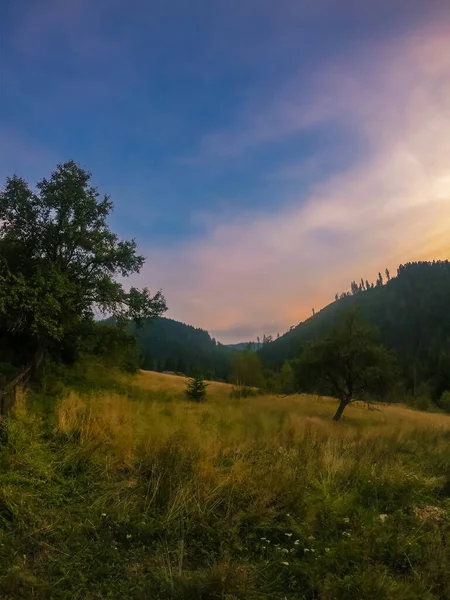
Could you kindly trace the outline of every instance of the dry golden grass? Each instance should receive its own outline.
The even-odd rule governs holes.
[[[7,583],[13,592],[31,584],[26,580],[25,554],[42,600],[64,585],[66,592],[60,598],[221,598],[281,600],[302,598],[384,600],[450,600],[449,538],[450,500],[449,416],[419,412],[397,405],[370,410],[362,403],[347,408],[343,422],[332,423],[336,400],[308,396],[231,398],[231,385],[211,383],[206,403],[189,402],[184,395],[187,379],[143,371],[135,377],[120,376],[119,392],[71,392],[57,403],[55,436],[43,431],[41,419],[21,397],[8,431],[10,448],[3,449],[9,468],[0,478],[0,515],[14,515],[0,542],[9,569]],[[40,560],[41,544],[52,560]],[[30,551],[31,539],[40,544]]]
[[[178,393],[184,393],[187,384],[188,378],[182,376],[172,375],[151,371],[140,371],[135,380],[136,384],[143,389],[150,390],[163,390]],[[227,396],[230,394],[232,387],[230,384],[211,381],[206,381],[208,386],[207,390],[209,395],[215,398],[219,396]]]
[[[134,382],[144,391],[167,392],[174,396],[145,400],[131,400],[123,395],[107,393],[92,396],[81,396],[73,392],[62,401],[58,410],[59,429],[69,435],[74,433],[83,441],[100,441],[111,446],[117,459],[130,464],[137,456],[162,447],[174,436],[179,436],[203,455],[205,469],[207,464],[215,461],[219,455],[230,452],[245,454],[262,445],[276,448],[289,446],[291,440],[298,440],[311,434],[326,442],[326,453],[332,453],[336,440],[339,446],[344,440],[353,445],[363,439],[399,437],[415,430],[450,430],[450,416],[416,411],[398,405],[370,407],[358,402],[346,409],[345,418],[340,424],[330,421],[336,408],[336,400],[303,395],[284,396],[261,396],[238,400],[230,397],[231,385],[214,382],[208,387],[208,401],[200,404],[184,400],[183,393],[187,382],[186,378],[151,372],[140,372]]]

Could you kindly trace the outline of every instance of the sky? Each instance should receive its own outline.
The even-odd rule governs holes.
[[[205,329],[225,344],[284,332],[333,300],[336,292],[348,290],[352,280],[376,279],[378,272],[411,260],[450,259],[450,0],[95,0],[3,0],[0,4],[0,185],[14,173],[33,183],[50,174],[56,164],[72,159],[92,172],[95,185],[116,203],[110,226],[123,238],[135,238],[147,261],[141,273],[130,283],[163,291],[169,307],[168,316]]]

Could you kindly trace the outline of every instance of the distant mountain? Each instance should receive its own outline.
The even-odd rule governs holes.
[[[248,350],[249,348],[253,350],[257,350],[261,348],[262,347],[262,343],[254,342],[240,342],[242,343],[228,344],[224,345],[227,349],[231,350],[240,351]]]
[[[152,370],[181,372],[189,375],[199,372],[209,378],[226,379],[228,372],[228,356],[231,351],[211,337],[207,331],[167,318],[161,317],[144,324],[144,328],[135,330],[144,356],[143,368]]]
[[[353,293],[340,298],[273,342],[265,345],[259,352],[264,365],[269,368],[278,368],[285,360],[298,356],[305,343],[322,335],[339,320],[348,309],[358,308],[366,319],[379,329],[382,342],[395,353],[403,369],[407,385],[416,391],[420,384],[427,386],[435,397],[445,389],[450,389],[450,263],[446,261],[409,263],[398,267],[397,276],[384,283],[380,280],[375,287],[352,284]]]

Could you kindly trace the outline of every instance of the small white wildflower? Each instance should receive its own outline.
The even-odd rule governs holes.
[[[299,545],[300,541],[298,538],[296,541],[295,539],[294,545]]]
[[[129,539],[133,538],[132,537],[132,535],[131,534],[127,534],[126,538]]]
[[[280,563],[287,566],[289,566],[289,562],[283,561]]]
[[[330,552],[330,548],[325,548],[325,552],[328,552],[326,553]]]
[[[265,541],[267,539],[265,537],[261,537],[260,539],[261,541]]]
[[[290,517],[291,516],[288,512],[287,515],[287,517]]]
[[[343,532],[343,535],[347,537],[351,537],[351,534],[348,532]]]
[[[311,551],[311,552],[315,553],[316,550],[312,548]]]
[[[266,546],[262,546],[262,549],[266,549]]]
[[[344,518],[343,521],[345,523],[349,523],[350,521],[350,519],[348,518]]]
[[[310,549],[308,548],[304,548],[304,552],[310,552]]]
[[[315,540],[315,537],[311,535],[308,537],[308,540]]]
[[[288,551],[291,553],[295,552],[295,550],[296,549],[292,548]]]
[[[293,534],[291,533],[285,533],[286,536],[290,538],[290,536],[291,538]]]
[[[106,513],[102,513],[101,515],[102,517],[106,517],[107,516]]]
[[[282,551],[281,552],[285,553],[289,553],[289,550],[285,548],[284,548],[280,550]]]

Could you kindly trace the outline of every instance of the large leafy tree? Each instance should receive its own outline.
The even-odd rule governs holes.
[[[4,189],[0,194],[0,330],[13,338],[26,340],[29,350],[42,353],[49,344],[63,341],[66,337],[76,335],[82,323],[93,319],[95,311],[114,315],[119,319],[139,319],[161,315],[166,309],[165,299],[160,291],[153,295],[146,289],[139,290],[133,287],[127,291],[119,280],[139,272],[145,259],[137,253],[135,241],[121,240],[108,226],[107,219],[113,207],[110,197],[101,195],[91,183],[91,174],[72,161],[57,166],[49,179],[43,178],[33,191],[24,179],[14,176],[7,179]]]
[[[325,336],[309,344],[296,363],[298,389],[328,394],[338,399],[340,403],[332,420],[339,421],[348,404],[357,400],[369,400],[385,398],[395,375],[395,365],[393,357],[377,340],[376,331],[362,320],[357,312],[351,311],[345,315],[341,322]]]

